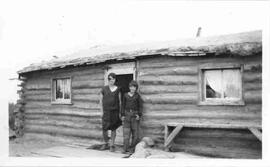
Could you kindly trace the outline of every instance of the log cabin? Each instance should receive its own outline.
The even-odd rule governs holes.
[[[123,92],[128,91],[128,83],[133,79],[139,82],[139,91],[143,100],[143,117],[141,121],[141,136],[147,136],[153,138],[159,148],[174,151],[181,151],[208,156],[228,158],[245,158],[258,159],[262,158],[262,143],[261,139],[262,127],[262,30],[249,32],[208,37],[203,37],[162,42],[109,47],[102,46],[83,50],[73,54],[30,65],[17,72],[21,81],[19,93],[21,98],[17,102],[24,117],[24,136],[31,138],[39,138],[45,140],[54,140],[80,144],[98,142],[102,141],[101,120],[101,114],[99,108],[99,94],[101,87],[107,84],[107,74],[113,72],[117,74],[117,85],[121,87]],[[119,143],[121,143],[122,132],[120,127],[117,133]]]

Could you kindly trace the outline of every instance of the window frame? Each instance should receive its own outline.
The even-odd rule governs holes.
[[[70,76],[65,76],[61,77],[57,77],[51,78],[51,104],[65,104],[69,105],[73,104],[72,101],[72,77]],[[70,98],[68,99],[63,99],[59,100],[59,98],[57,101],[56,96],[56,92],[55,88],[56,89],[54,85],[54,81],[56,80],[60,80],[58,79],[69,79],[70,81]]]
[[[207,64],[199,66],[199,82],[198,87],[199,91],[198,100],[198,105],[241,105],[239,106],[245,105],[244,98],[243,79],[243,64],[227,63],[225,64],[220,64],[216,65],[212,64]],[[240,99],[232,100],[234,99],[229,100],[229,99],[206,99],[205,96],[205,82],[204,71],[207,70],[225,70],[227,69],[240,69],[240,74],[241,82],[240,84],[241,88],[240,95]]]

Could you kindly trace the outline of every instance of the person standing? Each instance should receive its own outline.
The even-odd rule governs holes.
[[[124,145],[122,153],[133,152],[137,143],[139,142],[139,123],[140,119],[142,116],[142,101],[140,96],[137,92],[138,88],[138,86],[137,82],[133,80],[129,83],[129,87],[130,91],[129,92],[124,94],[122,106],[121,111],[121,118],[123,122],[123,129]],[[132,136],[132,141],[130,145],[130,142],[130,136]]]
[[[122,123],[120,117],[120,113],[121,99],[121,95],[120,88],[115,85],[116,79],[116,74],[111,72],[108,76],[108,85],[103,87],[100,94],[100,104],[101,112],[103,113],[102,118],[102,128],[103,138],[105,143],[106,144],[102,145],[101,150],[105,150],[110,148],[110,151],[113,152],[115,151],[115,146],[116,130],[120,125],[121,127]],[[109,146],[109,144],[108,130],[111,130],[111,141]]]

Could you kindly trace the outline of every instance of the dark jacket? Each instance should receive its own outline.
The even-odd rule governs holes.
[[[136,92],[132,97],[127,93],[124,94],[123,99],[121,110],[121,116],[125,116],[126,109],[127,110],[132,110],[136,112],[135,114],[138,114],[141,118],[142,114],[142,100],[139,94]]]

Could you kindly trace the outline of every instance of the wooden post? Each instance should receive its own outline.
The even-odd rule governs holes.
[[[165,125],[164,134],[164,140],[165,142],[168,136],[168,125]]]
[[[168,147],[172,142],[173,140],[180,131],[181,131],[183,127],[184,126],[180,124],[178,125],[177,126],[167,138],[165,141],[165,145],[164,143],[165,148],[169,148]]]
[[[258,139],[261,141],[262,141],[262,135],[260,131],[259,132],[258,128],[248,128],[256,137]]]

